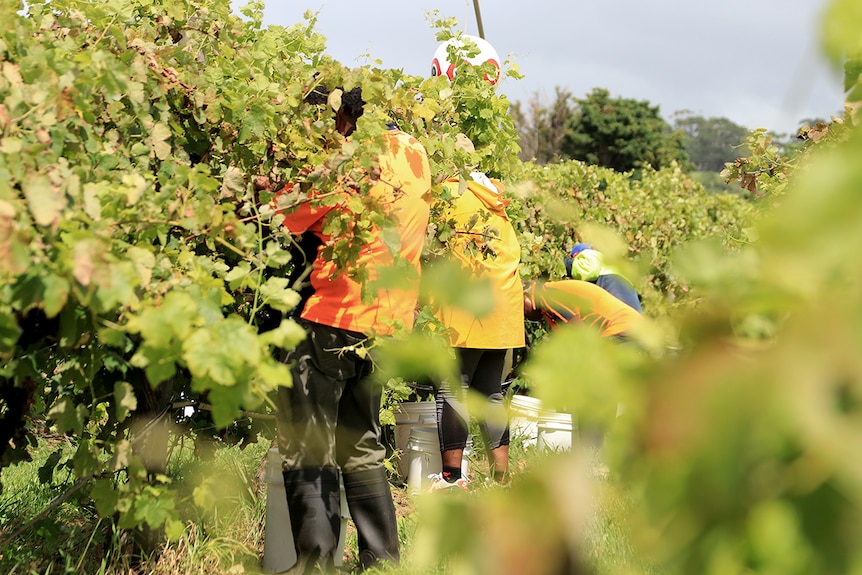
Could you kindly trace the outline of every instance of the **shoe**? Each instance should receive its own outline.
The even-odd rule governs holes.
[[[463,476],[454,482],[450,482],[445,479],[442,474],[432,474],[427,477],[432,480],[429,491],[436,491],[454,488],[459,488],[464,491],[468,491],[468,482]]]

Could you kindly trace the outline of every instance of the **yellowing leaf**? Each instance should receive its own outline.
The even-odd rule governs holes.
[[[137,400],[132,387],[128,382],[120,381],[115,384],[113,396],[114,394],[116,416],[119,421],[124,421],[128,416],[130,412],[137,409]]]
[[[20,71],[20,66],[8,61],[4,61],[2,64],[2,74],[11,85],[16,86],[22,86],[24,83]]]
[[[235,166],[229,166],[225,172],[223,178],[220,196],[223,198],[234,198],[243,193],[246,185],[244,172]]]
[[[101,220],[102,206],[99,191],[99,186],[88,183],[84,185],[83,198],[83,210],[92,220],[97,221]]]
[[[141,281],[141,285],[145,286],[150,283],[152,276],[152,271],[155,265],[155,257],[153,253],[146,249],[133,246],[126,252],[126,256],[132,261]]]
[[[170,129],[164,124],[160,123],[156,123],[153,127],[150,137],[151,148],[158,159],[164,160],[171,154],[171,146],[167,141],[171,135]]]
[[[115,471],[118,471],[128,467],[131,458],[133,454],[132,443],[128,440],[123,439],[123,440],[118,441],[114,449],[114,454],[110,468]]]
[[[23,145],[19,138],[11,137],[7,137],[5,138],[0,138],[0,152],[8,154],[16,154],[21,152]]]
[[[81,285],[86,286],[90,285],[96,268],[96,259],[98,251],[98,243],[94,240],[84,240],[77,243],[74,248],[73,274],[75,278]]]
[[[122,177],[122,181],[126,188],[126,197],[127,205],[132,205],[136,204],[148,186],[147,180],[139,174],[135,173],[131,174],[127,174]]]
[[[21,184],[31,213],[36,223],[40,225],[47,226],[58,220],[61,212],[66,207],[66,197],[58,187],[53,186],[47,176],[40,174],[33,174],[25,179]]]

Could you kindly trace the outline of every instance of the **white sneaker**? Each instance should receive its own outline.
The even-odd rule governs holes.
[[[463,476],[454,482],[450,482],[443,478],[442,472],[439,474],[432,474],[427,477],[432,480],[429,491],[436,491],[454,488],[460,488],[461,490],[468,491],[468,482]]]

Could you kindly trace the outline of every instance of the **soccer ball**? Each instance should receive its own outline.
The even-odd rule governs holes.
[[[476,56],[465,58],[466,62],[474,66],[490,63],[496,68],[493,77],[486,72],[484,78],[493,85],[498,81],[501,71],[500,59],[496,51],[490,43],[478,36],[464,35],[460,38],[471,40],[478,47],[479,52]],[[434,54],[431,73],[433,77],[445,75],[451,80],[455,77],[456,65],[448,61],[449,56],[448,51],[449,46],[453,44],[462,50],[466,43],[460,39],[453,38],[439,45]]]

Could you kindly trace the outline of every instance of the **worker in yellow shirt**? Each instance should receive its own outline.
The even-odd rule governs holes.
[[[442,385],[436,396],[438,427],[441,449],[442,473],[433,479],[431,491],[453,487],[467,488],[466,478],[461,477],[461,460],[468,436],[469,418],[465,397],[469,389],[487,398],[488,406],[479,427],[488,453],[493,477],[502,482],[508,478],[509,433],[507,413],[503,400],[502,385],[507,351],[525,346],[522,282],[519,275],[520,247],[513,227],[505,210],[510,201],[503,197],[503,184],[475,171],[467,177],[464,187],[456,177],[443,182],[454,198],[445,217],[455,221],[455,238],[450,241],[450,257],[459,264],[464,273],[478,280],[489,280],[493,288],[494,306],[490,314],[480,317],[460,307],[437,305],[436,316],[448,330],[450,344],[455,350],[461,373],[460,385]],[[485,253],[468,247],[477,241],[485,248]]]

